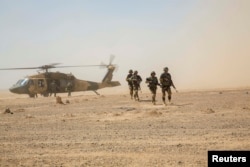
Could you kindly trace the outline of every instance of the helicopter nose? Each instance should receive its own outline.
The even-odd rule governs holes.
[[[24,88],[22,87],[14,86],[10,88],[9,87],[9,91],[13,93],[21,94],[26,92]]]
[[[9,87],[9,91],[13,93],[17,93],[17,88],[15,88],[11,87],[10,89]]]

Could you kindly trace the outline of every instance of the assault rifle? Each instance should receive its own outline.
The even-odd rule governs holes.
[[[169,85],[169,87],[172,86],[178,94],[178,91],[175,86],[172,80],[170,80],[167,78],[161,78],[163,79],[163,83],[164,81],[166,85]]]
[[[146,83],[149,83],[148,87],[150,87],[151,84],[154,84],[152,78],[148,77],[147,79],[146,77]],[[162,87],[162,85],[158,83],[156,84],[161,87]]]

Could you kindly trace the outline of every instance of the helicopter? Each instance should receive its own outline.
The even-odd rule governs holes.
[[[107,87],[113,87],[121,85],[119,81],[112,81],[113,73],[116,68],[116,65],[113,65],[112,62],[114,60],[114,56],[111,56],[110,59],[109,64],[93,65],[88,65],[66,66],[57,66],[61,63],[54,63],[46,65],[35,67],[10,68],[4,68],[0,69],[1,70],[17,70],[38,69],[44,72],[29,76],[19,80],[11,87],[9,89],[10,92],[18,94],[26,94],[30,97],[37,97],[37,93],[47,98],[51,92],[51,84],[53,81],[56,85],[56,93],[64,93],[69,91],[67,89],[70,82],[71,88],[71,92],[86,91],[94,91],[98,96],[99,94],[96,90]],[[90,67],[92,66],[98,66],[107,68],[107,72],[102,81],[103,82],[96,82],[84,80],[77,79],[73,74],[69,73],[69,74],[58,72],[49,72],[49,69],[58,68],[81,67]]]

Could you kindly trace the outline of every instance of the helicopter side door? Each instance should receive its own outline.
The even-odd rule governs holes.
[[[33,97],[38,93],[36,89],[35,83],[33,79],[29,79],[28,85],[28,89],[30,97]]]
[[[29,90],[30,89],[33,91],[31,92],[38,93],[43,94],[43,95],[47,94],[48,85],[47,84],[46,79],[42,78],[32,78],[30,82],[31,82]]]
[[[60,92],[66,92],[67,84],[68,83],[66,79],[60,79]]]

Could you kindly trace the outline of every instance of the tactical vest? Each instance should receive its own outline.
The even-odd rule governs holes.
[[[134,75],[132,74],[128,74],[126,80],[130,86],[131,84],[132,86],[132,78],[130,78]]]
[[[172,84],[171,75],[168,73],[163,73],[160,78],[162,86],[165,87],[170,87]]]
[[[149,77],[148,80],[148,87],[152,88],[156,88],[158,84],[158,81],[156,77]]]

